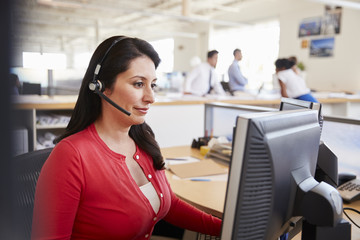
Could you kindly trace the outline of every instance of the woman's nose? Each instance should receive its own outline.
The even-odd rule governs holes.
[[[154,92],[152,88],[151,87],[147,87],[144,93],[144,101],[149,103],[151,103],[149,104],[154,103],[155,99]]]

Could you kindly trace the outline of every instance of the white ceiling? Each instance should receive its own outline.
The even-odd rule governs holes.
[[[12,22],[18,30],[13,37],[14,46],[24,49],[42,51],[63,51],[70,48],[92,48],[105,38],[112,35],[128,35],[151,39],[163,36],[175,36],[196,37],[198,32],[194,28],[194,23],[214,21],[218,24],[228,25],[237,23],[217,20],[218,15],[228,11],[235,12],[243,1],[223,0],[206,1],[202,0],[173,0],[167,1],[161,0],[49,0],[19,0],[12,14]]]
[[[193,38],[198,36],[200,29],[208,26],[221,27],[238,26],[249,24],[254,20],[259,12],[265,17],[269,9],[273,9],[272,16],[279,9],[296,8],[297,3],[306,1],[312,4],[320,4],[315,2],[324,0],[17,0],[12,13],[11,22],[15,30],[13,36],[13,47],[19,51],[59,52],[84,51],[91,51],[104,39],[113,35],[125,35],[134,36],[150,40],[166,37],[180,36]],[[360,3],[360,0],[347,0],[354,2]]]

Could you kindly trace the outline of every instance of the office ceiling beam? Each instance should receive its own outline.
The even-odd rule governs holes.
[[[187,17],[190,16],[191,10],[190,4],[191,4],[190,0],[182,0],[182,16],[183,16]]]

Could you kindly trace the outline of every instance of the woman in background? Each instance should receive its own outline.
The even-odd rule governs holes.
[[[285,58],[281,58],[276,60],[275,64],[276,68],[276,74],[279,81],[281,94],[282,97],[292,98],[307,101],[314,102],[318,102],[316,98],[312,96],[310,89],[306,85],[304,79],[297,74],[293,69],[295,63]]]
[[[141,39],[125,37],[112,37],[100,44],[93,55],[83,80],[73,114],[64,134],[57,139],[57,144],[42,169],[36,188],[32,235],[33,239],[149,239],[156,223],[161,219],[182,228],[211,235],[220,235],[221,220],[199,210],[177,198],[171,189],[165,175],[163,158],[151,128],[145,122],[145,117],[155,99],[153,90],[156,85],[156,69],[160,61],[157,53],[149,43]]]

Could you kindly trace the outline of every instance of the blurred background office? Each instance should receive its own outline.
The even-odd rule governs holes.
[[[358,91],[360,87],[360,70],[357,66],[360,61],[360,34],[355,24],[360,21],[360,3],[355,0],[344,0],[336,1],[316,0],[277,0],[273,1],[259,0],[230,1],[226,0],[210,1],[181,0],[163,1],[158,0],[146,1],[120,1],[108,0],[104,1],[92,0],[82,1],[72,0],[68,1],[58,0],[34,0],[30,1],[17,1],[11,16],[11,24],[20,30],[12,36],[13,46],[11,50],[14,56],[11,66],[11,72],[17,74],[23,82],[41,84],[42,94],[77,94],[78,88],[91,54],[98,43],[109,36],[121,34],[143,38],[151,42],[159,53],[162,60],[158,70],[159,82],[159,90],[181,92],[182,82],[191,68],[191,59],[198,55],[205,62],[206,52],[216,48],[220,53],[217,68],[219,80],[228,81],[227,69],[233,59],[232,50],[239,47],[246,57],[240,64],[244,75],[251,80],[247,86],[248,90],[257,89],[264,84],[264,89],[272,89],[273,62],[279,57],[294,55],[301,59],[306,68],[307,83],[311,89],[331,91]],[[316,48],[325,39],[330,39],[332,44],[327,55],[321,55]],[[336,19],[336,31],[325,31],[322,26],[332,24],[329,19]],[[348,61],[350,55],[353,61]]]
[[[240,99],[270,99],[279,100],[281,96],[277,80],[273,81],[275,70],[274,63],[276,59],[296,56],[305,68],[302,74],[306,76],[306,85],[315,92],[314,96],[318,99],[327,99],[335,96],[345,98],[357,98],[358,95],[347,95],[360,92],[360,69],[357,65],[360,61],[360,33],[357,29],[356,23],[360,21],[360,3],[355,0],[341,0],[336,2],[324,0],[245,0],[241,1],[219,0],[215,1],[179,0],[164,1],[158,0],[144,1],[88,0],[84,1],[72,0],[34,0],[28,1],[16,0],[10,19],[12,29],[17,31],[11,35],[11,48],[12,58],[9,72],[19,77],[21,86],[20,97],[13,99],[22,114],[16,120],[18,139],[24,139],[23,144],[16,143],[19,152],[50,147],[54,136],[59,134],[66,126],[79,90],[80,84],[91,55],[97,45],[106,38],[113,35],[125,35],[142,38],[150,42],[158,52],[162,61],[157,70],[157,84],[156,93],[157,103],[181,100],[198,100],[195,96],[183,95],[185,80],[193,68],[201,62],[205,62],[209,50],[216,49],[219,53],[216,68],[217,79],[225,86],[228,81],[228,67],[234,61],[233,50],[240,48],[244,57],[239,63],[242,74],[249,80],[241,96],[206,96],[205,100],[219,100],[227,98]],[[172,146],[190,142],[192,137],[198,137],[201,133],[201,124],[183,125],[192,128],[187,135],[182,132],[177,133],[171,124],[165,125],[178,137],[169,139],[166,134],[156,128],[163,129],[163,122],[175,124],[173,120],[177,114],[182,121],[186,113],[196,119],[203,119],[203,105],[185,106],[181,104],[164,107],[155,104],[150,113],[155,120],[152,124],[160,140],[161,146]],[[348,109],[359,109],[359,104],[334,103],[324,106],[325,113],[334,113],[346,116],[360,117],[359,112]],[[38,102],[54,104],[36,110]],[[165,120],[165,108],[171,119]],[[69,102],[66,107],[59,103]],[[66,98],[56,98],[66,94]],[[331,28],[332,24],[334,31],[326,30]],[[24,143],[29,138],[29,144]]]

